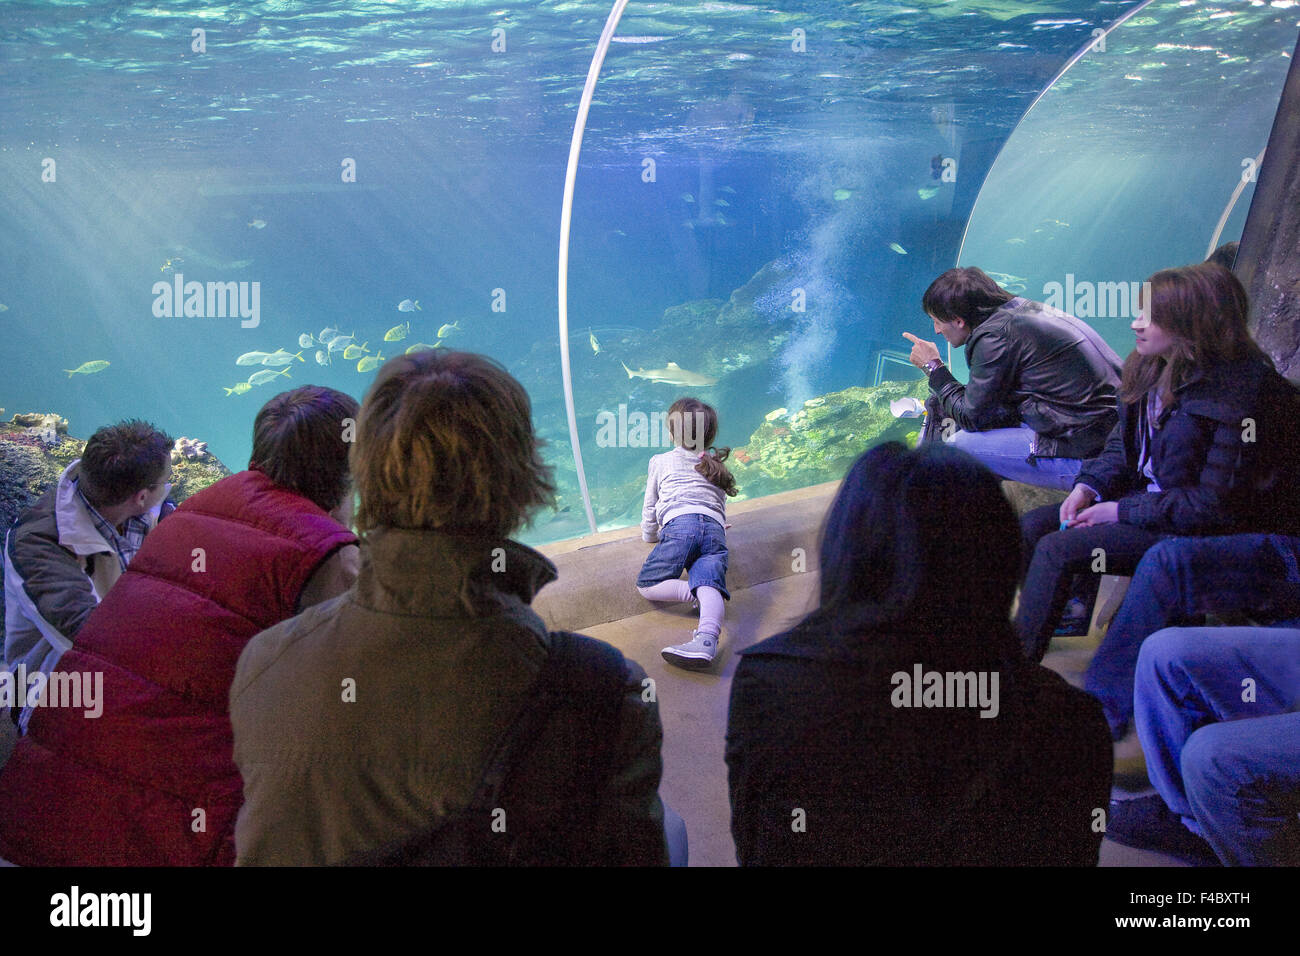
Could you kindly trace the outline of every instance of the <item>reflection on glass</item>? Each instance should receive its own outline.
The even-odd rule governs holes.
[[[1173,0],[1159,0],[1144,7],[1089,50],[1049,88],[1008,139],[980,192],[961,251],[960,264],[996,269],[1014,291],[1069,311],[1093,325],[1122,356],[1132,349],[1129,324],[1137,314],[1140,283],[1157,269],[1202,260],[1216,245],[1239,239],[1253,192],[1259,158],[1270,131],[1297,34],[1297,11],[1286,4],[1183,4]]]

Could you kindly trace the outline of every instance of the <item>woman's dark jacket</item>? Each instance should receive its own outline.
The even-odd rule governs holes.
[[[1020,659],[1016,652],[994,653],[997,624],[958,635],[925,620],[846,636],[825,625],[804,625],[744,650],[733,682],[726,747],[734,840],[740,865],[1096,865],[1102,834],[1096,813],[1108,804],[1113,756],[1109,730],[1098,702],[1047,669]],[[896,707],[896,673],[912,674],[919,663],[925,671],[998,674],[997,716],[984,719],[975,707]]]
[[[1101,500],[1118,500],[1118,521],[1159,533],[1196,535],[1256,532],[1300,533],[1300,513],[1294,492],[1297,429],[1295,389],[1270,366],[1256,357],[1212,367],[1176,390],[1173,404],[1159,414],[1151,449],[1152,467],[1160,492],[1147,492],[1149,480],[1141,471],[1140,438],[1148,417],[1147,400],[1120,404],[1119,420],[1099,457],[1084,463],[1077,480],[1098,492]]]

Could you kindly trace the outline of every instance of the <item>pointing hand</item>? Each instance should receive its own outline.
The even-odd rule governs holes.
[[[913,334],[904,332],[903,337],[914,343],[908,360],[918,368],[924,370],[924,366],[929,362],[940,358],[938,347],[932,342],[923,341]]]

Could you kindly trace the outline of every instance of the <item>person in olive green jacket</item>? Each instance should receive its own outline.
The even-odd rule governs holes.
[[[351,455],[359,503],[356,519],[363,554],[355,588],[255,636],[240,657],[230,697],[235,759],[244,780],[244,803],[235,830],[238,865],[317,865],[353,862],[413,839],[468,806],[497,744],[513,727],[516,713],[541,690],[535,686],[556,640],[529,605],[537,591],[557,575],[547,558],[507,537],[555,493],[532,428],[529,399],[521,385],[492,360],[468,353],[428,350],[392,359],[384,365],[362,405]],[[623,688],[599,720],[591,720],[593,694],[562,694],[501,790],[501,805],[482,821],[483,839],[510,834],[512,862],[524,864],[663,865],[668,862],[660,797],[662,727],[653,694],[644,694],[642,667],[600,644]]]

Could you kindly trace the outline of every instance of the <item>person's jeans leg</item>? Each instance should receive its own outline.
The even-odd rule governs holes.
[[[1022,586],[1015,624],[1026,658],[1041,661],[1068,598],[1073,576],[1079,572],[1093,575],[1130,573],[1144,552],[1159,539],[1159,535],[1126,524],[1113,523],[1090,527],[1072,528],[1043,535],[1035,545]],[[1050,514],[1046,509],[1036,509],[1022,518],[1022,532],[1027,546],[1034,531],[1039,531]]]
[[[688,867],[689,853],[689,845],[686,825],[680,815],[669,805],[665,801],[663,805],[665,838],[669,853],[669,867]]]
[[[1068,491],[1072,489],[1082,465],[1081,460],[1068,458],[1036,458],[1034,465],[1028,462],[1035,433],[1026,424],[1013,428],[1001,428],[978,432],[955,431],[948,440],[949,444],[970,454],[982,462],[1001,478],[1038,486]]]
[[[1300,861],[1300,713],[1285,714],[1209,725],[1193,733],[1184,750],[1182,765],[1189,803],[1203,835],[1226,865],[1255,866],[1296,866]]]
[[[1300,616],[1300,575],[1296,570],[1296,556],[1300,549],[1300,539],[1278,535],[1251,534],[1219,537],[1166,539],[1152,546],[1138,564],[1125,598],[1084,675],[1084,688],[1101,701],[1113,728],[1122,729],[1132,717],[1133,677],[1140,646],[1147,637],[1163,627],[1202,623],[1204,613],[1248,611],[1275,619]]]
[[[1151,781],[1171,810],[1185,819],[1190,829],[1199,832],[1182,773],[1188,740],[1201,728],[1212,723],[1273,715],[1290,709],[1300,697],[1300,630],[1285,628],[1166,628],[1149,637],[1141,646],[1136,669],[1134,696],[1134,717]]]

